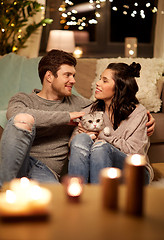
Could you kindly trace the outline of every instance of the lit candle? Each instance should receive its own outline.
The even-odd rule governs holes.
[[[21,216],[46,215],[49,213],[49,209],[51,198],[51,194],[49,190],[45,188],[38,186],[37,182],[30,180],[26,178],[22,178],[20,179],[15,179],[10,182],[9,187],[10,189],[4,192],[0,193],[0,216],[6,217]]]
[[[103,206],[107,208],[113,209],[117,209],[118,205],[118,190],[119,182],[121,175],[121,170],[117,168],[105,168],[100,171],[100,180],[102,187],[102,194]]]
[[[69,199],[69,200],[73,201],[78,202],[80,198],[81,193],[82,195],[83,187],[83,183],[82,178],[78,177],[72,177],[66,176],[64,179],[63,183],[65,184],[66,189],[66,193]]]
[[[125,177],[127,188],[127,192],[126,211],[127,213],[137,215],[142,215],[143,211],[143,197],[144,177],[144,168],[145,170],[146,161],[145,156],[137,154],[133,154],[135,155],[128,156],[126,159],[125,164]]]

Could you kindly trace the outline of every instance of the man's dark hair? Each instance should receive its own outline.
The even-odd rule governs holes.
[[[76,59],[70,54],[64,51],[60,50],[57,50],[55,49],[50,51],[44,56],[43,56],[39,63],[38,67],[38,71],[41,82],[43,85],[43,80],[45,75],[47,71],[51,71],[54,76],[57,77],[57,72],[60,68],[61,65],[66,64],[75,67],[77,63]]]

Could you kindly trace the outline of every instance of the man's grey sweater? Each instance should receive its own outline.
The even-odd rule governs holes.
[[[54,101],[41,98],[34,92],[31,94],[19,93],[12,97],[9,103],[7,113],[7,118],[9,119],[19,113],[26,113],[30,114],[34,117],[35,121],[36,130],[36,134],[31,150],[30,155],[35,158],[41,161],[45,164],[54,172],[60,177],[67,160],[69,148],[68,147],[68,143],[73,130],[75,126],[69,125],[70,120],[70,116],[69,112],[80,111],[87,105],[91,103],[91,101],[87,99],[77,96],[73,95],[69,97],[65,97],[61,100],[54,100]]]

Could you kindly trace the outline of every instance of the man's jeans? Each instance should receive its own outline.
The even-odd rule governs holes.
[[[17,177],[23,177],[23,176],[34,179],[40,182],[58,182],[54,175],[45,164],[40,161],[33,158],[29,156],[30,151],[35,135],[35,126],[33,126],[32,131],[23,130],[19,128],[14,125],[14,118],[11,118],[8,122],[3,133],[1,140],[1,146],[0,153],[1,151],[0,168],[0,188],[4,182],[9,181]]]
[[[76,135],[73,139],[71,143],[70,156],[69,160],[68,171],[69,175],[74,175],[81,176],[84,178],[84,182],[86,183],[90,182],[91,183],[99,183],[99,174],[101,169],[108,167],[114,167],[118,168],[122,170],[124,166],[124,161],[126,157],[126,154],[120,151],[116,148],[107,142],[103,141],[94,142],[87,134],[83,133]],[[146,168],[145,170],[146,174],[146,179],[145,181],[148,185],[149,181],[149,174]]]

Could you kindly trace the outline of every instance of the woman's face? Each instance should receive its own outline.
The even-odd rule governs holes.
[[[110,69],[105,69],[105,70],[102,74],[100,80],[96,83],[95,98],[98,99],[104,100],[105,104],[109,106],[114,95],[115,91],[115,80],[114,82],[113,77],[114,71]]]

